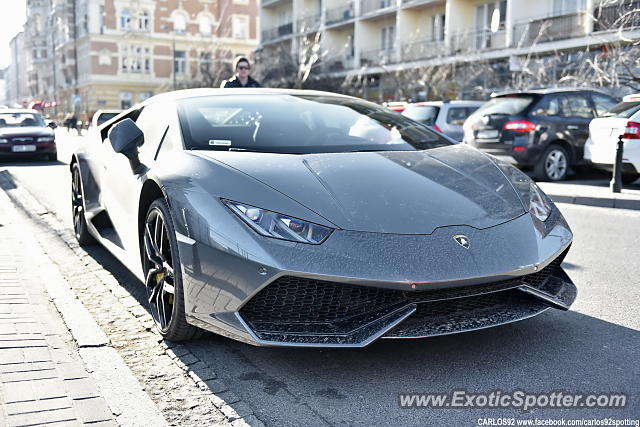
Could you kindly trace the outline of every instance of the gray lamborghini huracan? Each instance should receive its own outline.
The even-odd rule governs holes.
[[[255,345],[363,347],[378,339],[427,337],[485,328],[531,317],[551,308],[567,310],[576,297],[576,288],[560,265],[573,240],[569,226],[551,201],[523,172],[467,146],[456,144],[419,123],[371,103],[356,98],[323,92],[257,89],[196,89],[157,95],[104,123],[72,158],[72,209],[76,237],[82,245],[100,242],[145,283],[151,312],[162,335],[169,340],[191,339],[204,329]]]

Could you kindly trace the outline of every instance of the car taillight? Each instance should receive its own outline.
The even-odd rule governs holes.
[[[432,127],[435,129],[435,130],[441,133],[442,133],[442,131],[440,127],[436,124]]]
[[[640,123],[634,122],[628,122],[625,128],[623,136],[624,139],[640,139]]]
[[[510,130],[516,132],[529,132],[535,130],[536,125],[530,121],[522,120],[516,121],[510,121],[506,123],[503,128],[505,130]]]

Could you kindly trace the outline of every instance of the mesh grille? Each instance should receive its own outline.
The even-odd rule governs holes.
[[[541,271],[509,280],[486,284],[437,290],[416,291],[412,292],[406,291],[362,286],[289,276],[282,277],[267,286],[249,301],[239,312],[255,331],[282,332],[305,329],[303,325],[310,326],[309,330],[319,330],[312,325],[325,325],[327,331],[338,332],[351,329],[364,318],[375,313],[376,317],[380,317],[408,304],[417,303],[419,311],[429,310],[429,316],[435,316],[453,311],[472,311],[478,308],[509,302],[499,300],[507,295],[504,291],[526,284],[539,288],[543,287],[551,275],[558,269],[563,257],[563,254]]]

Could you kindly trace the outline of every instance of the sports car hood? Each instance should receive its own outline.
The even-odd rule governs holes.
[[[42,136],[51,136],[55,133],[48,127],[37,126],[17,127],[10,127],[0,127],[0,136],[6,137],[29,136],[33,136],[37,137]]]
[[[522,202],[508,180],[490,159],[476,150],[462,145],[455,145],[423,151],[404,151],[335,153],[302,155],[238,152],[199,151],[204,155],[249,175],[298,202],[343,229],[357,231],[404,234],[431,234],[437,227],[453,225],[467,225],[479,228],[486,228],[506,222],[525,213]],[[252,200],[237,200],[251,205]],[[275,210],[272,206],[259,206]]]

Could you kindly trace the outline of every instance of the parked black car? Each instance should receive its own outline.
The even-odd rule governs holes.
[[[555,181],[565,179],[572,166],[583,161],[584,145],[589,135],[589,123],[593,118],[603,114],[618,101],[612,97],[598,91],[579,89],[545,89],[494,94],[491,99],[468,118],[464,125],[464,142],[491,154],[502,156],[509,156],[521,167],[533,167],[537,179]]]

